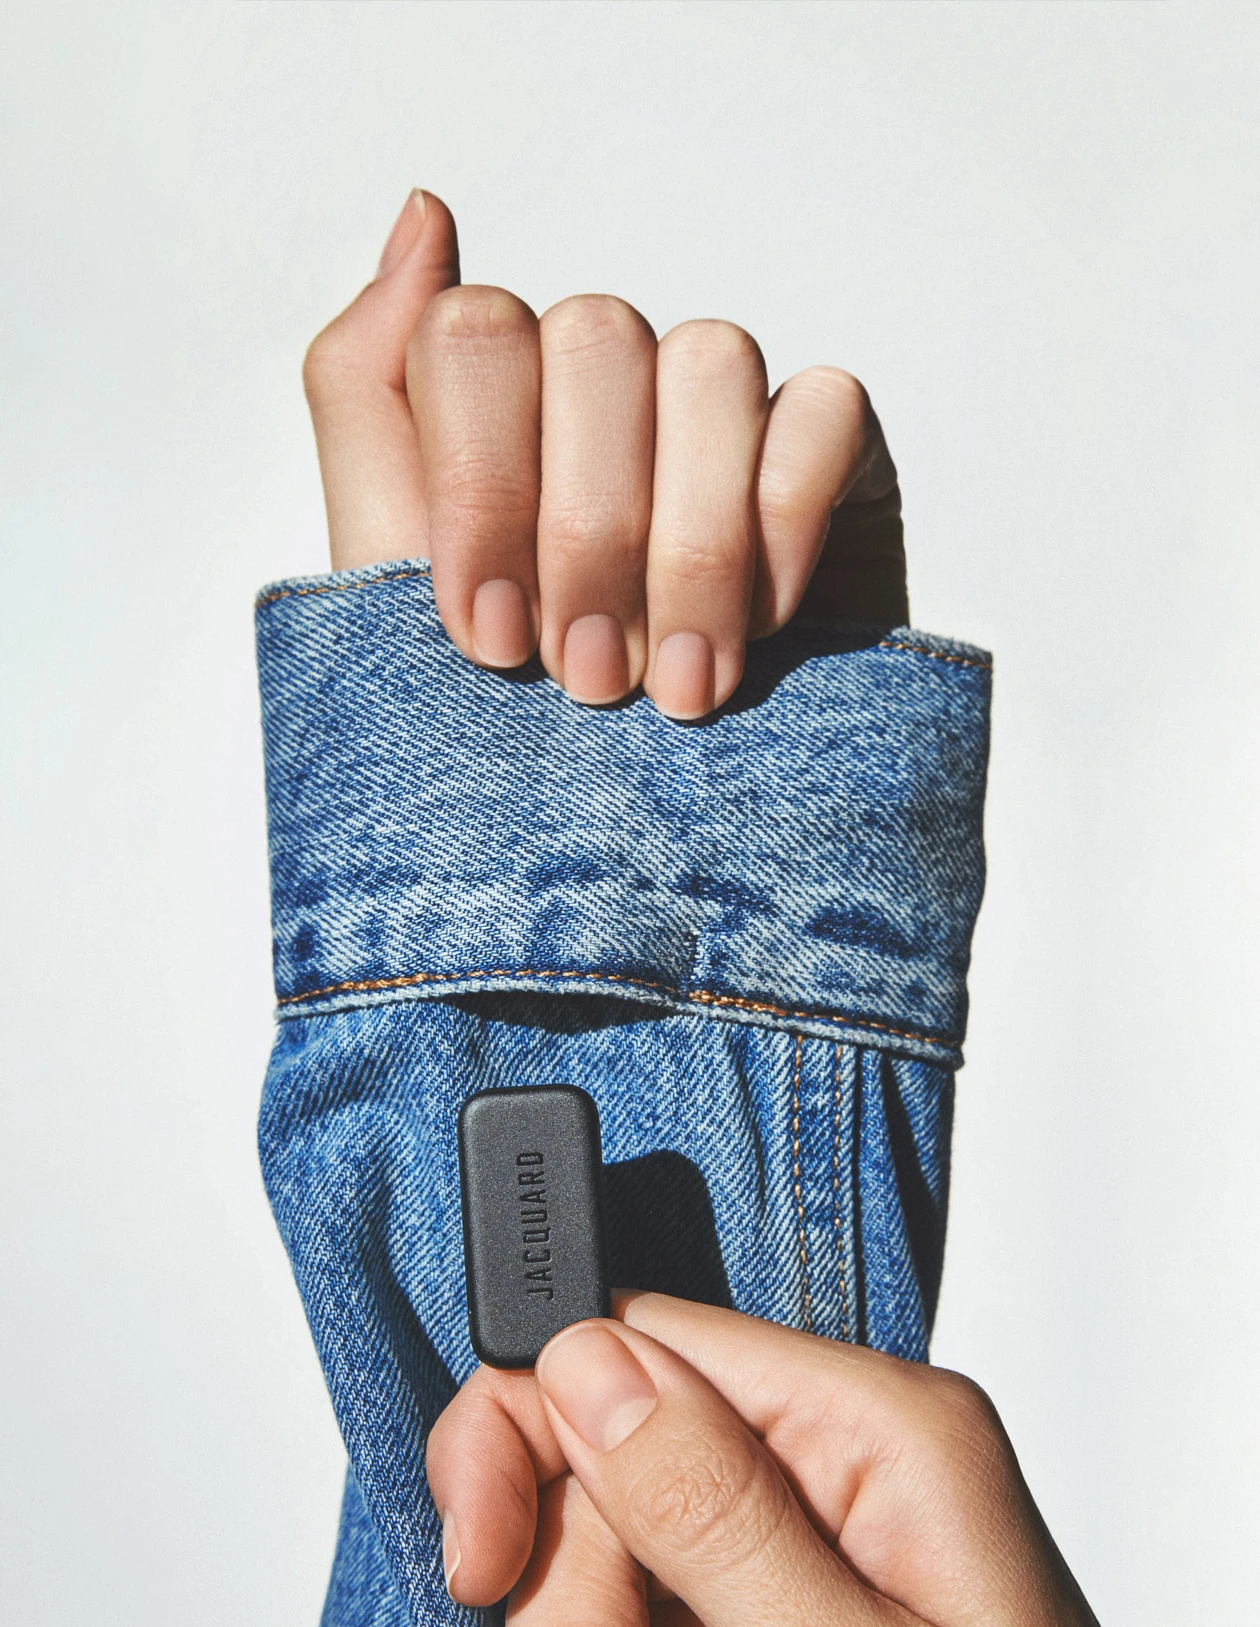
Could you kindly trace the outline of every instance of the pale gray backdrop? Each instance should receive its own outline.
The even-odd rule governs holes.
[[[263,580],[323,565],[322,515],[297,372],[306,340],[364,281],[410,185],[438,190],[459,217],[468,279],[506,283],[538,309],[579,289],[620,292],[661,330],[692,315],[734,318],[761,339],[774,380],[816,360],[845,364],[869,383],[904,475],[916,625],[990,645],[998,655],[988,893],[976,942],[969,1062],[960,1079],[953,1209],[936,1356],[985,1383],[1007,1420],[1049,1521],[1108,1627],[1250,1623],[1260,1591],[1258,860],[1257,601],[1260,11],[1191,5],[96,5],[7,7],[0,29],[0,324],[6,896],[0,1197],[4,1218],[0,1450],[3,1619],[29,1627],[315,1627],[333,1541],[343,1457],[255,1165],[252,1120],[271,1032],[264,837],[249,601]]]

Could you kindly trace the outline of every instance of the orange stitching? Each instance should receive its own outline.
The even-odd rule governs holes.
[[[946,653],[921,646],[884,639],[877,647],[883,649],[898,650],[918,654],[950,663],[991,671],[993,663],[966,657]]]
[[[797,1210],[799,1243],[804,1286],[805,1324],[806,1331],[812,1331],[812,1306],[809,1282],[808,1254],[801,1179],[800,1146],[800,1083],[803,1040],[799,1034],[796,1038],[794,1064],[792,1118],[793,1179]]]
[[[834,1120],[833,1167],[833,1212],[836,1237],[837,1255],[840,1295],[841,1339],[849,1340],[849,1307],[844,1238],[840,1211],[839,1188],[840,1123],[841,1119],[841,1073],[842,1045],[838,1041],[835,1046],[834,1095],[835,1111]]]
[[[915,1039],[945,1045],[952,1045],[956,1042],[943,1037],[895,1028],[872,1020],[784,1007],[764,1002],[758,1002],[741,997],[719,995],[706,991],[695,991],[685,997],[698,1003],[717,1005],[732,1005],[744,1009],[803,1020],[821,1020],[880,1031],[900,1038]]]
[[[286,589],[257,598],[255,609],[284,598],[316,595],[351,590],[401,580],[431,576],[431,567],[388,575],[377,576],[363,580],[299,589]]]
[[[500,969],[454,973],[418,973],[389,979],[349,981],[287,996],[277,996],[277,1005],[303,1003],[340,993],[369,992],[435,982],[453,982],[484,978],[545,978],[612,982],[624,986],[649,989],[679,1001],[722,1006],[733,1006],[758,1012],[808,1021],[822,1021],[886,1033],[895,1037],[952,1047],[958,1042],[943,1036],[897,1028],[873,1020],[789,1007],[701,990],[684,993],[670,985],[621,975],[580,970]]]

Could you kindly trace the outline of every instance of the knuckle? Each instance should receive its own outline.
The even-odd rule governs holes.
[[[651,543],[651,559],[659,574],[679,585],[702,589],[718,581],[740,577],[748,570],[751,558],[751,539],[742,516],[731,515],[713,522],[710,534],[698,534],[692,531],[665,534],[658,530],[653,532]]]
[[[636,1504],[643,1531],[655,1543],[725,1565],[737,1564],[761,1545],[780,1512],[777,1498],[764,1496],[756,1460],[746,1444],[730,1438],[716,1441],[693,1435],[676,1441],[670,1453],[653,1469],[651,1483],[643,1487]]]
[[[324,405],[344,392],[353,383],[360,366],[356,347],[342,320],[338,318],[323,329],[310,344],[303,359],[302,378],[306,396],[311,405]]]
[[[642,342],[647,336],[647,324],[641,315],[624,300],[610,295],[576,295],[565,299],[549,309],[539,321],[544,343],[551,354],[564,357],[580,357],[590,353],[599,356]]]
[[[952,1371],[928,1369],[932,1376],[929,1382],[931,1412],[928,1422],[928,1435],[947,1464],[957,1468],[968,1466],[971,1473],[986,1476],[1001,1474],[1007,1450],[1005,1433],[995,1406],[986,1391],[971,1379]]]
[[[754,367],[764,373],[764,364],[759,346],[750,334],[735,324],[714,318],[684,322],[670,331],[661,341],[660,347],[664,363],[686,375],[709,376],[736,368]]]
[[[501,536],[506,531],[535,527],[537,513],[536,494],[524,484],[505,475],[502,469],[489,459],[465,457],[444,470],[438,495],[445,521],[456,530],[470,537]]]
[[[560,556],[587,559],[596,552],[609,559],[637,556],[641,550],[643,526],[638,526],[628,514],[624,503],[588,496],[577,502],[549,505],[540,520],[540,531],[544,534],[548,547]]]
[[[793,477],[794,471],[763,467],[758,485],[757,500],[759,514],[763,526],[778,530],[795,527],[808,519],[822,522],[826,512],[814,513],[819,505],[811,501],[801,482]]]
[[[945,1412],[967,1419],[978,1418],[987,1419],[995,1415],[993,1404],[988,1395],[980,1385],[966,1375],[945,1368],[930,1368],[925,1370],[940,1405]]]
[[[482,515],[489,517],[534,510],[530,495],[520,484],[506,478],[488,463],[462,467],[448,473],[442,483],[442,496],[447,508],[472,518]]]
[[[466,285],[445,290],[436,295],[423,312],[418,332],[430,329],[441,338],[460,340],[499,340],[521,336],[533,327],[535,319],[527,306],[507,290],[492,286]]]

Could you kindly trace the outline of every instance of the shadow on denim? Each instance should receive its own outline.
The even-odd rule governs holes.
[[[491,991],[487,993],[444,997],[442,1002],[477,1019],[520,1029],[537,1030],[551,1034],[572,1036],[604,1029],[635,1025],[654,1020],[666,1020],[670,1014],[667,1010],[655,1011],[639,1002],[613,996]]]
[[[713,1207],[703,1175],[693,1162],[678,1152],[663,1150],[604,1167],[604,1195],[611,1280],[615,1286],[656,1292],[723,1308],[734,1308],[731,1290],[722,1260]]]

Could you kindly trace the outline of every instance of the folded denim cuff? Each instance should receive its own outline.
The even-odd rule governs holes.
[[[487,989],[596,992],[885,1049],[955,1066],[961,1061],[970,939],[983,888],[982,808],[987,758],[991,661],[982,651],[917,632],[797,624],[749,647],[745,677],[732,700],[708,721],[684,726],[664,718],[645,697],[603,710],[576,705],[534,664],[508,675],[480,670],[460,654],[440,627],[427,563],[412,561],[284,582],[264,590],[256,603],[270,829],[276,991],[282,1017]]]

